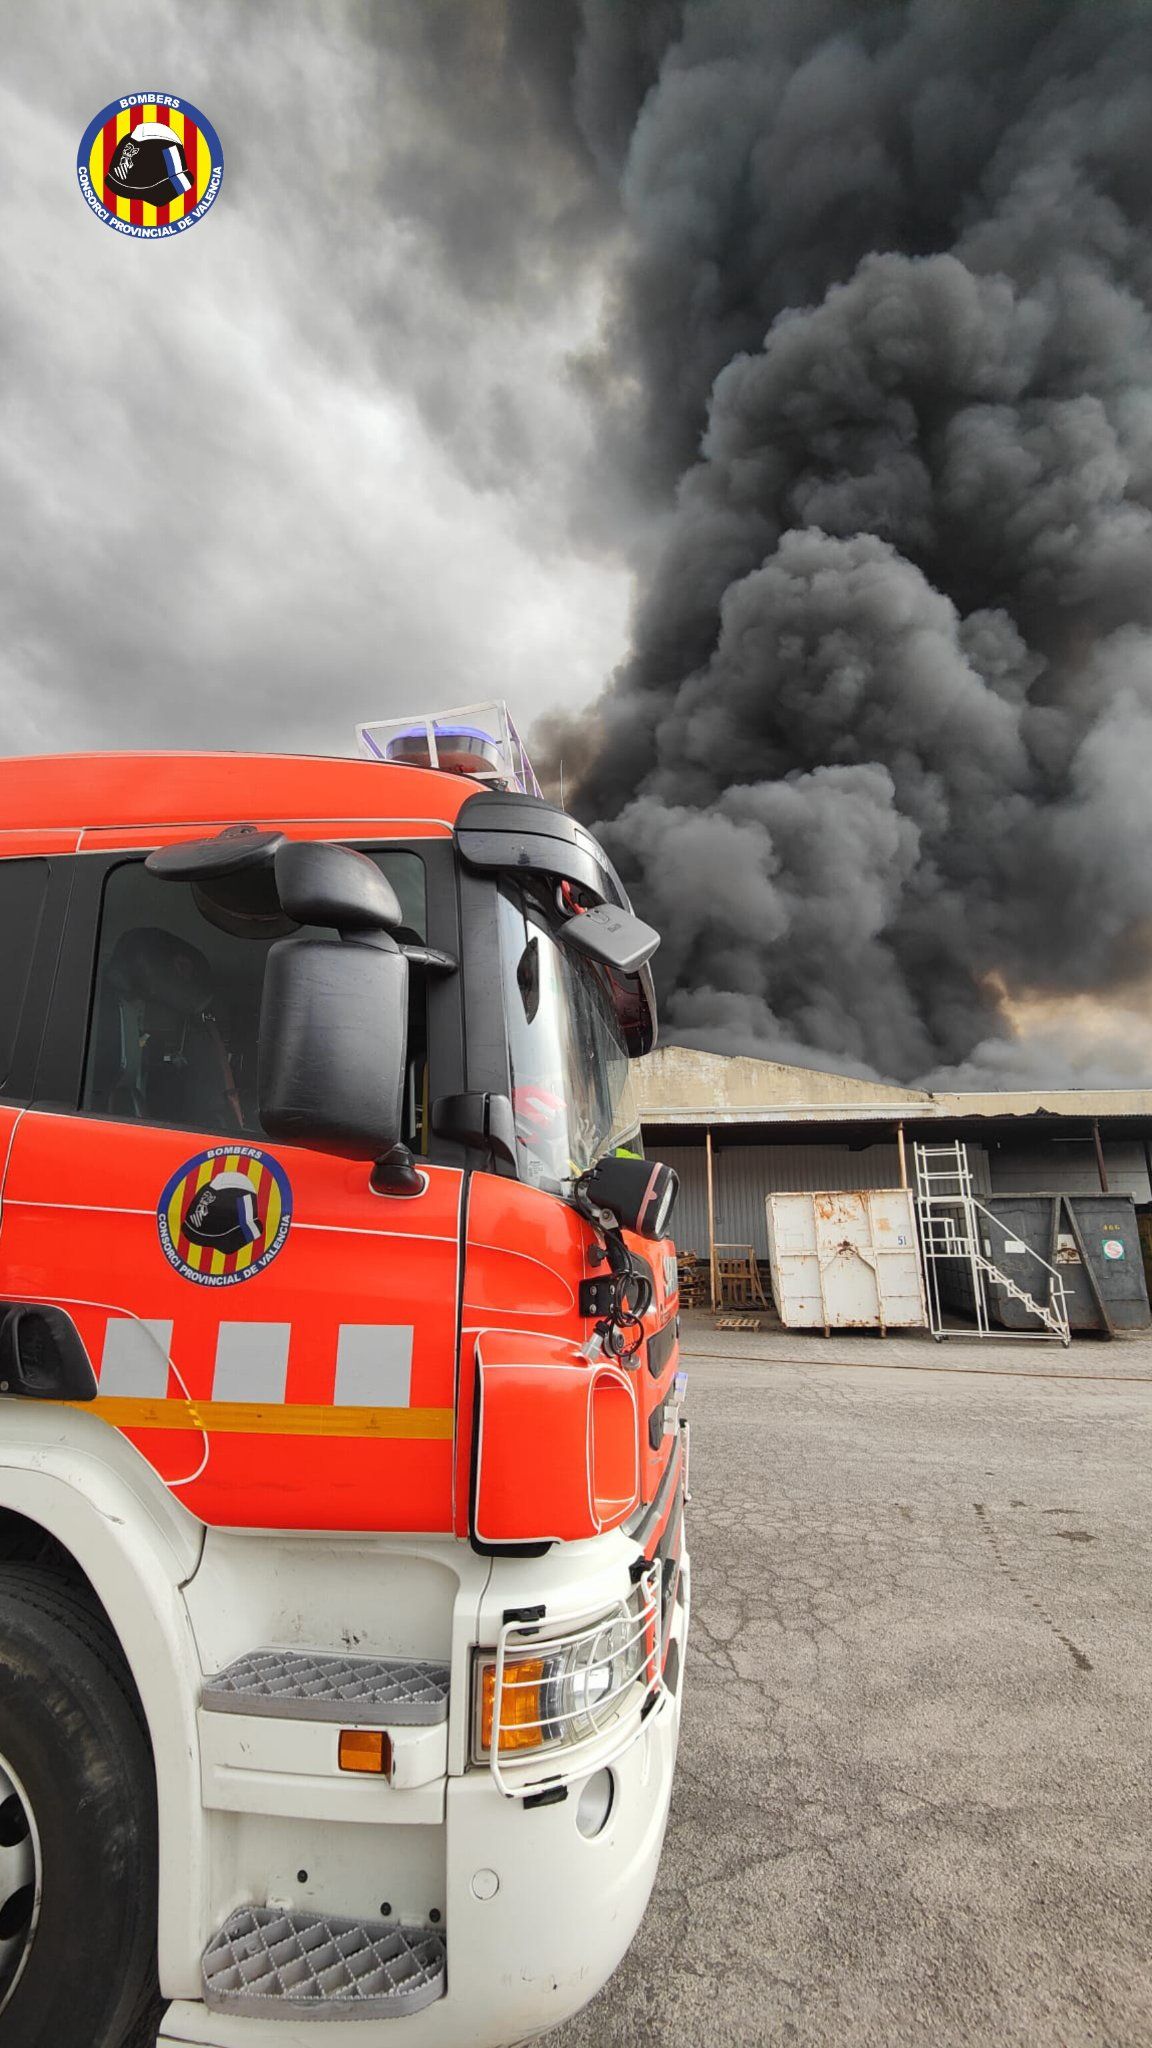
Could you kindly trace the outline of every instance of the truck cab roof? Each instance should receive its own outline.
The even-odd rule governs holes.
[[[484,785],[461,774],[340,757],[220,752],[142,751],[0,758],[0,831],[228,824],[248,820],[441,823],[450,831],[463,804]]]

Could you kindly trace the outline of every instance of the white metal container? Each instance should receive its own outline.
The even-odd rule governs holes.
[[[766,1198],[767,1233],[772,1282],[777,1310],[783,1326],[799,1328],[924,1327],[928,1322],[912,1193],[905,1188],[805,1193],[771,1193]]]

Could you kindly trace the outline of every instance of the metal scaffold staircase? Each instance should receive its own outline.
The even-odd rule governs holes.
[[[1041,1325],[1033,1330],[997,1330],[996,1335],[1070,1343],[1070,1330],[1065,1288],[1060,1272],[1031,1247],[1031,1257],[1047,1274],[1046,1300],[1041,1301],[997,1265],[991,1255],[996,1230],[1007,1240],[1011,1235],[1006,1225],[976,1198],[966,1147],[960,1142],[949,1144],[914,1144],[916,1206],[925,1274],[930,1329],[935,1338],[989,1335],[991,1327],[988,1294],[989,1283],[1020,1303]],[[975,1317],[975,1328],[946,1327],[941,1284],[945,1264],[958,1285],[957,1290]]]

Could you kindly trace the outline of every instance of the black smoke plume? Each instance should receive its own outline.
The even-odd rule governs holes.
[[[1152,956],[1152,16],[1117,0],[916,0],[892,8],[830,0],[702,0],[649,8],[586,0],[573,37],[572,105],[599,173],[615,182],[627,235],[601,375],[634,491],[671,507],[637,604],[633,653],[597,707],[551,745],[581,769],[575,807],[601,830],[642,908],[666,933],[661,966],[667,1035],[698,1044],[912,1077],[955,1066],[1004,1072],[993,984],[1059,995],[1106,992],[1146,971]]]

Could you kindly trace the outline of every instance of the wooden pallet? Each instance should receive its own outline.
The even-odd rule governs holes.
[[[693,1251],[679,1254],[678,1261],[678,1274],[680,1303],[683,1308],[708,1307],[710,1298],[708,1260],[699,1258]]]
[[[715,1250],[718,1288],[721,1305],[737,1309],[768,1306],[752,1245],[717,1243]]]

